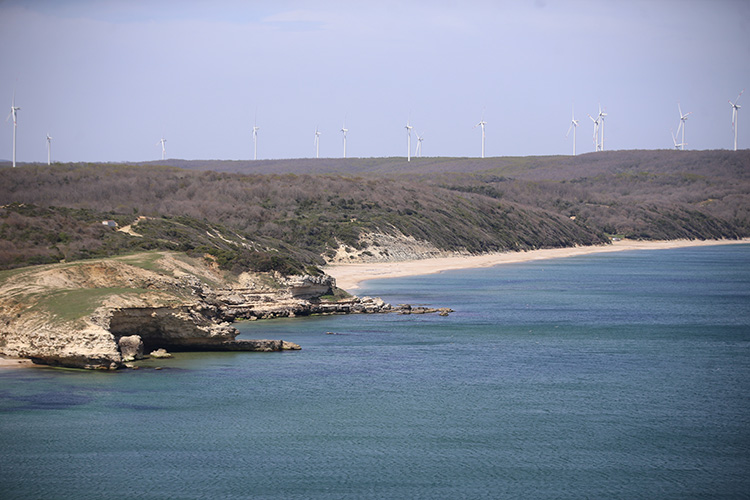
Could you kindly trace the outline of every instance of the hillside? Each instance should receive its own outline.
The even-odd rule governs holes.
[[[700,239],[749,237],[750,233],[750,151],[616,151],[567,157],[487,158],[420,158],[408,163],[399,158],[294,160],[245,162],[169,160],[168,165],[82,164],[30,165],[0,170],[0,268],[114,255],[132,251],[162,249],[208,256],[236,274],[245,269],[286,273],[315,273],[315,267],[333,260],[389,260],[429,256],[453,252],[471,254],[498,251],[585,245],[607,242],[612,235],[638,239]],[[103,227],[101,220],[114,219],[121,228],[136,223],[132,234]]]

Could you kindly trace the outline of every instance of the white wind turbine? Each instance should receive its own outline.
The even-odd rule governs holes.
[[[424,139],[424,137],[419,135],[415,130],[415,133],[417,137],[417,145],[416,149],[415,154],[418,158],[422,156],[422,142]]]
[[[684,149],[684,142],[682,143],[678,143],[673,130],[670,130],[670,133],[671,132],[675,150],[680,150],[681,148]]]
[[[254,160],[257,160],[257,146],[258,132],[260,128],[257,124],[257,116],[255,121],[254,119],[254,125],[252,131],[253,138],[254,152]]]
[[[599,105],[599,113],[598,117],[600,120],[600,126],[599,124],[600,132],[600,141],[599,145],[600,151],[604,151],[604,126],[605,118],[607,115],[607,113],[603,112],[601,108],[601,105]]]
[[[48,161],[48,165],[51,165],[51,143],[52,139],[48,132],[46,136],[47,145]]]
[[[408,119],[405,128],[407,132],[407,161],[410,161],[410,145],[411,131],[413,128],[410,124]]]
[[[573,109],[571,123],[567,133],[566,134],[566,139],[569,135],[571,130],[573,131],[573,156],[577,155],[576,154],[576,129],[579,123],[579,121],[574,118],[574,111]]]
[[[593,135],[593,139],[595,147],[596,152],[600,151],[599,137],[600,121],[600,115],[595,119],[588,113],[588,117],[592,120],[594,129]]]
[[[12,165],[15,169],[16,165],[16,141],[17,119],[17,111],[22,108],[15,106],[15,90],[14,90],[11,108],[11,111],[6,119],[6,123],[12,116],[13,122],[13,140],[12,161]]]
[[[341,131],[343,135],[342,139],[343,141],[343,157],[345,158],[347,157],[346,146],[347,138],[347,134],[348,130],[345,125],[345,119],[341,130]]]
[[[680,123],[678,127],[677,136],[680,132],[680,128],[682,128],[682,137],[680,145],[682,150],[684,150],[684,146],[688,144],[685,141],[685,127],[688,116],[693,112],[689,112],[685,114],[682,113],[680,103],[678,103],[678,109],[680,116]]]
[[[483,114],[481,120],[478,124],[474,126],[474,128],[481,127],[482,135],[482,143],[481,154],[481,158],[485,158],[485,126],[487,122],[484,121]]]
[[[319,131],[317,126],[316,125],[315,134],[315,139],[314,139],[316,151],[316,158],[319,158],[319,145],[321,132]]]
[[[744,91],[744,88],[738,96],[734,103],[731,102],[731,99],[729,102],[732,107],[732,124],[734,131],[734,150],[737,151],[738,123],[738,112],[741,106],[737,104],[738,101]]]
[[[162,155],[161,159],[164,160],[166,159],[166,150],[165,145],[167,141],[163,136],[156,144],[157,146],[161,144],[162,151]]]

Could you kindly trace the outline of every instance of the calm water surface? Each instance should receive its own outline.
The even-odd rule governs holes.
[[[98,373],[43,368],[0,371],[0,498],[251,498],[316,499],[357,498],[748,498],[750,488],[750,244],[595,255],[368,283],[359,295],[378,295],[391,302],[448,306],[457,311],[448,317],[383,315],[321,317],[240,324],[244,337],[281,338],[301,344],[303,351],[280,353],[178,353],[174,360],[161,360],[137,371]]]

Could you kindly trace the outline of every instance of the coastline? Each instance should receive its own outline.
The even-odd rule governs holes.
[[[35,366],[30,359],[9,357],[0,354],[0,369],[7,369],[26,368],[30,367]]]
[[[750,237],[738,240],[687,240],[641,241],[621,240],[608,245],[585,246],[535,250],[519,252],[510,251],[471,256],[441,257],[409,261],[339,264],[324,267],[323,271],[336,279],[338,287],[345,290],[353,290],[359,288],[362,282],[374,279],[385,279],[438,273],[446,271],[491,267],[504,264],[526,262],[538,260],[562,258],[601,253],[636,250],[654,250],[701,246],[708,246],[750,243]]]

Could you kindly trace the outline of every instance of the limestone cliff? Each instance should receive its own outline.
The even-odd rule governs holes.
[[[390,228],[390,233],[378,232],[361,232],[358,241],[358,249],[341,244],[327,260],[328,264],[380,262],[397,262],[442,257],[465,256],[472,255],[467,251],[460,252],[442,250],[430,242],[405,235],[394,228]]]
[[[176,350],[275,350],[300,348],[284,341],[255,341],[237,340],[238,331],[228,323],[236,317],[235,306],[223,301],[230,298],[241,303],[244,317],[267,316],[271,310],[280,315],[279,305],[273,297],[285,297],[302,307],[314,293],[329,291],[333,280],[299,277],[288,284],[263,275],[234,277],[181,254],[161,252],[127,256],[111,259],[41,266],[0,273],[0,354],[31,359],[39,363],[95,369],[114,369],[122,366],[123,360],[119,339],[137,335],[142,341],[144,351],[161,348]],[[249,305],[248,292],[256,293],[277,305],[275,311],[263,299],[259,308]]]

